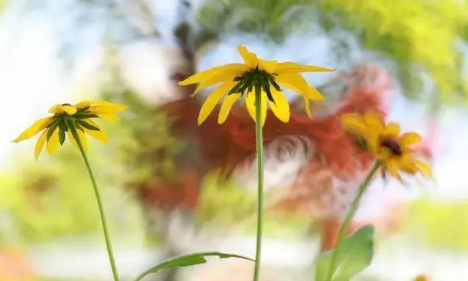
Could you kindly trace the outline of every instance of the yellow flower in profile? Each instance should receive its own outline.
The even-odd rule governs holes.
[[[199,84],[193,95],[197,94],[201,90],[214,85],[220,84],[206,99],[200,111],[198,119],[198,124],[202,124],[214,109],[219,101],[224,98],[218,118],[218,123],[221,124],[225,122],[233,105],[244,95],[248,112],[255,122],[255,118],[256,91],[261,91],[261,97],[260,101],[262,116],[262,126],[265,122],[268,105],[277,118],[286,123],[290,119],[289,103],[282,90],[280,85],[295,91],[303,97],[307,114],[311,117],[310,104],[310,100],[323,100],[323,96],[315,88],[311,87],[299,73],[306,72],[327,72],[334,71],[334,69],[310,65],[302,65],[291,62],[278,62],[274,60],[264,60],[257,57],[255,53],[249,52],[245,46],[238,46],[238,50],[245,63],[232,63],[212,68],[195,74],[180,82],[179,85],[183,85]]]
[[[431,168],[425,163],[419,160],[414,157],[414,150],[410,147],[418,143],[422,140],[420,135],[414,132],[407,132],[400,135],[400,127],[397,123],[393,122],[386,124],[378,113],[367,112],[364,116],[356,113],[351,113],[343,114],[340,119],[343,129],[355,137],[359,141],[364,144],[366,149],[380,159],[383,163],[384,169],[397,179],[401,180],[400,171],[412,175],[420,172],[424,175],[431,176]]]
[[[104,101],[85,101],[74,105],[68,104],[58,104],[51,107],[49,111],[52,115],[38,120],[31,126],[20,134],[13,142],[17,143],[24,140],[30,139],[40,132],[42,132],[35,146],[35,155],[36,161],[40,154],[44,145],[46,144],[48,153],[53,154],[59,146],[63,144],[67,135],[72,144],[78,148],[77,137],[85,149],[87,149],[87,141],[85,133],[102,142],[108,143],[108,137],[99,125],[91,119],[93,118],[114,119],[118,119],[115,113],[127,109],[124,106]]]

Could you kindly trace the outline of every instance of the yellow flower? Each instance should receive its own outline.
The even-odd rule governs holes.
[[[49,113],[52,113],[53,115],[40,119],[27,129],[20,134],[13,142],[17,143],[21,141],[26,140],[33,137],[40,132],[42,132],[35,146],[35,155],[36,161],[40,154],[44,145],[46,144],[48,153],[53,154],[59,146],[63,144],[67,135],[72,144],[76,147],[78,146],[73,130],[76,130],[76,135],[85,149],[87,148],[87,141],[85,133],[100,141],[107,143],[109,141],[107,136],[100,126],[91,119],[93,118],[116,119],[115,113],[126,109],[125,106],[119,105],[104,101],[84,101],[75,105],[67,104],[57,104],[50,108]]]
[[[421,141],[421,136],[414,132],[407,132],[400,135],[400,127],[397,123],[393,122],[386,124],[378,113],[367,112],[364,116],[356,113],[351,113],[343,114],[340,119],[344,130],[351,134],[359,141],[364,144],[366,149],[372,153],[382,161],[385,171],[387,171],[394,177],[401,180],[400,171],[412,175],[420,172],[424,175],[431,176],[431,168],[425,163],[419,160],[414,157],[414,150],[411,146]]]
[[[256,102],[255,91],[261,91],[261,98],[262,126],[265,122],[268,104],[275,116],[283,122],[288,122],[290,117],[289,104],[280,86],[280,85],[294,90],[302,96],[305,102],[307,115],[311,116],[310,107],[310,100],[323,100],[323,96],[314,88],[309,85],[306,81],[299,73],[304,72],[324,72],[335,71],[333,69],[317,66],[296,64],[292,62],[278,62],[274,60],[264,60],[259,58],[253,53],[248,51],[246,47],[239,45],[238,50],[245,63],[233,63],[212,68],[195,74],[180,82],[179,85],[199,84],[193,95],[197,94],[201,90],[214,85],[220,84],[208,97],[205,101],[200,111],[198,119],[198,124],[203,123],[216,106],[219,101],[224,98],[218,118],[218,123],[221,124],[225,122],[234,103],[245,95],[246,104],[249,114],[255,122],[255,106]]]
[[[414,279],[412,280],[414,281],[429,281],[429,278],[425,275],[419,275]]]

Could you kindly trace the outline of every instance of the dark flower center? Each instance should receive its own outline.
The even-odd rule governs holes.
[[[71,104],[67,103],[63,103],[62,106],[71,106]]]
[[[386,139],[381,141],[381,146],[390,149],[393,154],[397,156],[401,156],[402,155],[402,151],[400,146],[398,142],[396,140],[390,139]]]
[[[240,76],[235,77],[234,81],[238,82],[229,92],[228,94],[232,94],[239,93],[243,95],[250,92],[255,89],[255,91],[259,91],[263,90],[266,94],[269,101],[276,103],[275,102],[270,89],[270,86],[273,86],[277,91],[281,91],[280,86],[276,83],[275,78],[276,74],[268,73],[267,71],[258,69],[258,65],[256,68],[249,71],[245,72]]]

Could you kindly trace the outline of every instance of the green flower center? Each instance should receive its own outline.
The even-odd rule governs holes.
[[[401,156],[402,155],[402,151],[401,147],[397,141],[392,139],[386,139],[381,141],[381,146],[390,149],[393,154],[397,156]]]
[[[267,98],[272,102],[275,103],[273,96],[271,92],[270,86],[273,86],[277,91],[281,91],[280,86],[276,83],[275,78],[276,74],[268,72],[264,70],[260,70],[257,65],[257,67],[249,71],[245,72],[240,76],[235,77],[234,81],[239,82],[229,91],[228,95],[233,94],[239,93],[242,95],[251,92],[255,89],[255,91],[259,91],[263,90],[266,94]]]

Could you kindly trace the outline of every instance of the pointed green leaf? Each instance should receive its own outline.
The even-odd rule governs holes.
[[[217,256],[222,259],[225,258],[239,258],[248,260],[253,261],[252,259],[238,255],[222,253],[218,252],[206,252],[202,253],[198,253],[181,256],[170,259],[162,263],[151,268],[140,275],[135,281],[139,281],[149,274],[156,273],[162,270],[172,269],[180,267],[183,267],[195,265],[202,264],[207,262],[206,257],[213,256]]]
[[[358,230],[350,236],[344,239],[340,247],[339,253],[336,261],[331,280],[327,280],[330,267],[331,257],[335,249],[321,254],[316,261],[315,272],[315,281],[348,281],[369,266],[371,262],[373,254],[373,245],[374,227],[370,225],[366,225]]]
[[[99,127],[98,129],[97,127],[87,123],[83,121],[78,119],[77,122],[79,125],[89,130],[95,131],[99,131]]]
[[[65,131],[59,128],[59,139],[60,145],[64,145],[63,144],[65,141]]]

